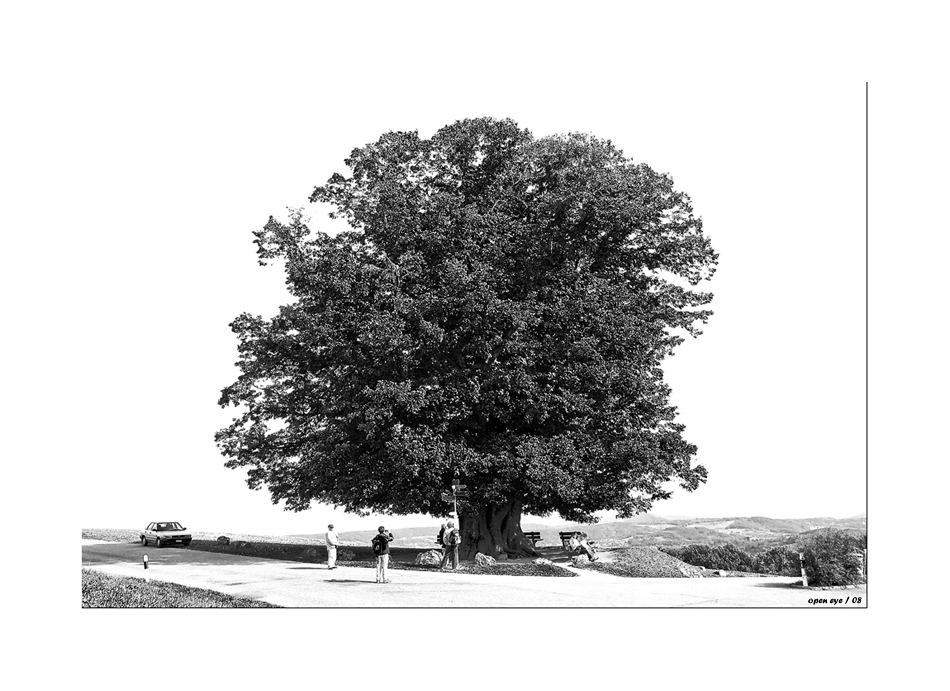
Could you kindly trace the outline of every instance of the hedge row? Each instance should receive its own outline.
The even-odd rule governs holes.
[[[810,585],[822,586],[859,584],[866,581],[866,566],[864,562],[864,551],[867,547],[867,533],[845,529],[828,528],[800,535],[798,546],[784,546],[774,547],[759,554],[750,554],[733,544],[713,546],[705,545],[689,545],[682,547],[660,547],[661,550],[687,563],[709,569],[719,569],[788,576],[799,576],[803,565]]]
[[[866,581],[866,566],[864,562],[864,552],[867,548],[867,535],[858,531],[833,529],[829,528],[809,534],[802,542],[803,562],[809,585],[823,586],[859,584]]]

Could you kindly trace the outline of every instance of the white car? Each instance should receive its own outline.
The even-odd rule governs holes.
[[[182,525],[176,522],[155,522],[149,524],[140,536],[142,546],[147,546],[150,542],[154,542],[155,546],[159,548],[165,545],[176,543],[186,546],[190,545],[192,537]]]

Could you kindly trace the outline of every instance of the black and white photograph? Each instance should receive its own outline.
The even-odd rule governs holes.
[[[554,683],[585,670],[593,683],[611,683],[629,645],[644,655],[696,638],[694,664],[722,664],[728,649],[757,675],[770,647],[785,649],[778,688],[795,688],[795,666],[812,651],[828,683],[850,678],[812,639],[829,636],[857,649],[876,608],[891,610],[887,571],[911,569],[884,535],[941,503],[921,495],[942,485],[921,467],[905,492],[897,458],[925,457],[916,430],[939,429],[939,406],[900,387],[926,380],[932,339],[912,334],[927,287],[902,303],[874,280],[909,288],[942,253],[892,229],[894,202],[912,216],[939,202],[941,186],[904,156],[946,153],[936,68],[947,57],[929,4],[891,14],[855,3],[808,3],[783,9],[757,3],[129,3],[49,3],[5,9],[7,119],[9,361],[16,362],[8,422],[18,510],[42,577],[23,574],[70,615],[65,632],[134,675],[184,660],[200,684],[215,683],[199,657],[256,687],[282,654],[319,673],[332,644],[351,683],[375,653],[391,683],[412,685],[451,638],[459,667],[476,654],[489,683],[530,683],[529,665]],[[914,369],[905,376],[875,378],[874,366]],[[73,571],[81,531],[81,603]],[[676,675],[669,651],[654,659]]]

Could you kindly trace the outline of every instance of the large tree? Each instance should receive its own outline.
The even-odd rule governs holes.
[[[670,496],[664,484],[674,480],[689,491],[705,481],[706,469],[693,463],[697,449],[683,438],[661,369],[662,359],[709,317],[710,294],[694,288],[713,273],[717,258],[687,195],[675,189],[671,177],[630,161],[611,142],[580,134],[536,138],[510,120],[482,119],[458,121],[424,140],[415,132],[391,132],[349,155],[349,175],[334,174],[309,200],[328,204],[352,229],[334,235],[310,229],[300,210],[284,222],[272,218],[254,235],[260,262],[282,261],[293,300],[270,319],[243,314],[230,325],[239,339],[239,379],[222,391],[221,406],[237,405],[240,415],[215,436],[229,468],[246,468],[249,487],[267,486],[275,503],[285,500],[287,510],[305,510],[316,500],[354,512],[445,514],[450,509],[440,496],[457,476],[472,492],[460,505],[463,556],[535,554],[520,528],[521,512],[589,523],[598,510],[614,510],[620,518],[649,510],[654,501]]]

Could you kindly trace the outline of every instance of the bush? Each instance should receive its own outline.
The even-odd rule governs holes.
[[[803,562],[809,585],[824,586],[837,586],[864,583],[866,579],[863,568],[863,551],[867,546],[867,534],[856,531],[827,528],[803,535],[800,550],[803,554]]]
[[[755,557],[755,570],[759,573],[787,576],[796,576],[800,574],[800,563],[798,555],[798,551],[788,546],[778,546],[767,550]]]
[[[694,566],[702,566],[708,569],[718,569],[750,572],[755,571],[755,558],[732,543],[712,547],[705,545],[689,545],[679,548],[660,548],[666,553]]]
[[[719,565],[713,568],[741,571],[754,571],[754,559],[751,555],[732,544],[728,544],[719,546],[713,548],[713,558]]]
[[[703,566],[707,568],[717,568],[709,566],[712,562],[712,546],[701,544],[693,544],[682,547],[670,547],[662,546],[657,549],[684,562],[696,566]]]

